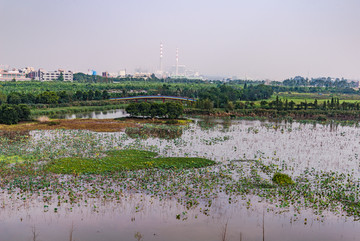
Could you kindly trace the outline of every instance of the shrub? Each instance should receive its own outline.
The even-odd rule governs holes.
[[[28,106],[23,104],[17,105],[2,104],[0,108],[0,123],[9,125],[12,124],[16,124],[20,121],[24,120],[28,120],[30,115],[30,110]]]
[[[324,115],[320,115],[317,117],[317,121],[326,121],[327,119],[328,118]]]
[[[15,106],[5,104],[7,105],[2,105],[0,109],[0,123],[9,125],[11,124],[15,124],[19,122],[19,114],[17,108],[15,108]]]
[[[19,120],[21,121],[28,120],[31,113],[29,106],[25,104],[19,104],[21,105],[17,105],[16,107],[18,111],[19,116]]]
[[[140,103],[133,103],[129,104],[126,108],[126,112],[130,114],[132,116],[140,116],[147,117],[145,116],[164,118],[166,117],[171,119],[175,119],[179,117],[179,116],[183,114],[183,106],[179,103],[170,102],[164,103],[153,103],[144,102]]]
[[[288,174],[279,173],[275,173],[272,179],[273,182],[279,185],[283,185],[281,186],[288,185],[293,185],[294,183],[290,176],[286,175]]]

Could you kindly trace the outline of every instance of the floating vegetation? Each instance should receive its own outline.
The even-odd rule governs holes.
[[[293,185],[294,183],[290,176],[289,176],[286,174],[276,172],[273,176],[272,181],[277,184],[280,185],[284,186],[287,185]]]
[[[51,172],[65,174],[79,174],[86,173],[90,174],[109,173],[113,173],[125,170],[154,169],[152,168],[167,169],[175,169],[198,168],[216,164],[215,162],[204,158],[176,157],[156,157],[159,155],[155,152],[136,150],[119,150],[115,151],[110,151],[106,152],[106,156],[92,159],[67,157],[69,158],[66,158],[51,160],[45,169]]]

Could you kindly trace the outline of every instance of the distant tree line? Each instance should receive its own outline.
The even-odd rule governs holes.
[[[115,83],[132,81],[137,82],[153,82],[174,83],[202,83],[206,82],[206,81],[199,79],[177,78],[175,79],[170,77],[164,78],[158,78],[153,74],[146,78],[135,78],[130,76],[124,77],[104,77],[96,75],[90,75],[82,73],[75,73],[73,76],[73,80],[74,82],[85,83]]]
[[[274,91],[275,92],[279,93],[280,92],[288,92],[307,93],[324,93],[343,94],[353,94],[360,95],[360,90],[357,90],[353,88],[348,87],[344,88],[328,87],[304,87],[298,86],[294,87],[282,86],[271,86]]]
[[[345,88],[354,88],[358,87],[358,83],[354,81],[349,81],[343,78],[337,78],[333,80],[333,79],[329,77],[313,78],[309,79],[301,76],[296,76],[296,77],[284,80],[282,83],[285,86],[291,86],[293,87],[298,86],[303,86],[324,87]]]
[[[11,92],[10,94],[6,95],[0,92],[0,104],[4,103],[11,104],[51,104],[70,103],[76,101],[101,100],[109,99],[110,97],[109,93],[105,90],[101,91],[97,90],[81,91],[79,90],[75,92],[69,91],[45,91],[38,94],[34,94],[30,92],[25,93],[15,92]]]
[[[316,99],[312,102],[310,102],[304,101],[297,104],[293,101],[289,101],[286,99],[281,99],[277,96],[275,100],[273,101],[261,101],[260,104],[262,108],[266,109],[289,110],[306,110],[310,109],[327,110],[360,110],[360,105],[358,102],[352,103],[354,102],[349,102],[343,101],[341,104],[339,99],[334,97],[329,100],[319,101]]]
[[[145,117],[150,117],[155,118],[153,117],[175,119],[179,117],[183,114],[183,107],[181,103],[175,102],[160,103],[154,102],[151,103],[147,102],[142,102],[140,103],[133,103],[129,104],[126,108],[126,112],[130,114],[130,115],[134,117],[138,116]]]
[[[238,101],[254,101],[263,99],[267,99],[271,97],[273,93],[272,87],[261,84],[259,85],[253,85],[247,86],[247,84],[244,85],[244,88],[240,89],[230,85],[222,84],[217,87],[213,87],[209,89],[203,89],[199,91],[199,100],[197,104],[197,107],[205,109],[209,109],[209,107],[222,108],[231,108]]]
[[[30,109],[27,105],[23,104],[15,105],[6,104],[2,104],[0,107],[0,123],[3,124],[16,124],[20,121],[30,120],[29,119],[30,113]]]

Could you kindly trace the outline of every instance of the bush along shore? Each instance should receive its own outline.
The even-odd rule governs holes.
[[[284,120],[288,119],[303,120],[312,120],[321,121],[334,120],[347,121],[345,120],[354,121],[360,121],[360,111],[352,110],[315,110],[311,109],[307,110],[287,110],[265,109],[258,108],[252,109],[242,109],[238,110],[228,111],[224,109],[214,109],[212,110],[192,109],[189,108],[184,110],[184,113],[188,115],[205,115],[217,117],[224,117],[237,118],[248,117],[256,119],[269,119]]]

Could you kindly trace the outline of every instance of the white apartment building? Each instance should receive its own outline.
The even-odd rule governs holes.
[[[73,72],[71,71],[66,71],[61,69],[53,71],[46,71],[42,69],[38,69],[40,70],[32,72],[28,76],[32,79],[43,81],[47,81],[58,80],[62,74],[64,82],[65,81],[73,81]]]

